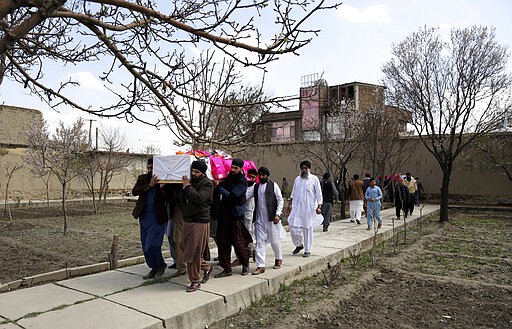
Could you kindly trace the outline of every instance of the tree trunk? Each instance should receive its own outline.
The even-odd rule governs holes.
[[[64,222],[63,234],[66,235],[67,233],[67,220],[66,201],[66,184],[65,182],[62,186],[62,207]]]
[[[96,199],[96,196],[93,190],[92,190],[91,194],[92,198],[93,210],[94,214],[97,214],[98,212],[98,207]]]
[[[442,222],[447,222],[448,220],[448,208],[449,186],[451,171],[449,170],[443,170],[443,177],[441,190],[440,211],[440,217],[439,221]]]
[[[49,185],[49,181],[51,177],[49,174],[46,179],[45,181],[44,179],[45,184],[46,202],[48,209],[50,206],[50,202]]]
[[[8,192],[10,180],[10,176],[7,181],[7,182],[5,190],[4,207],[4,213],[7,214],[7,212],[9,205],[9,200],[8,196],[9,196]]]
[[[345,219],[346,209],[345,201],[346,189],[347,184],[346,183],[346,177],[347,171],[346,164],[343,163],[341,167],[340,174],[336,188],[338,189],[339,194],[338,198],[340,201],[340,215],[341,219]]]

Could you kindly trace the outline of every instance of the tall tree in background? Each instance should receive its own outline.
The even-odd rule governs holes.
[[[440,222],[448,221],[448,207],[449,185],[454,161],[468,145],[480,136],[494,130],[502,125],[504,109],[508,106],[503,101],[503,96],[510,91],[511,77],[505,70],[508,58],[507,47],[498,43],[495,39],[495,32],[493,28],[475,26],[466,28],[452,30],[449,42],[443,42],[436,28],[422,28],[398,44],[393,46],[393,58],[383,68],[389,99],[393,105],[412,111],[412,124],[421,141],[426,148],[436,159],[442,172],[442,179],[440,209]]]
[[[407,151],[414,145],[408,145],[400,138],[400,134],[405,132],[406,125],[411,119],[411,113],[406,110],[387,105],[385,101],[384,88],[380,87],[375,87],[372,93],[368,108],[365,111],[360,121],[362,126],[360,135],[366,151],[362,153],[363,167],[371,170],[372,175],[384,177],[385,174],[390,174],[397,173],[401,166],[409,157],[410,152]]]
[[[86,153],[83,158],[84,164],[84,171],[80,174],[85,181],[91,195],[93,203],[93,210],[96,214],[102,199],[105,204],[106,202],[109,185],[113,177],[121,172],[129,166],[129,161],[127,156],[122,153],[126,150],[125,136],[121,133],[119,129],[101,129],[99,138],[100,140],[100,149],[91,150]],[[98,199],[96,201],[95,183],[95,179],[99,174]]]
[[[80,176],[84,181],[90,194],[92,201],[93,212],[96,214],[98,213],[99,203],[97,200],[98,196],[96,194],[95,185],[97,174],[98,176],[99,169],[96,162],[96,154],[99,152],[96,150],[91,150],[86,153],[82,159],[83,161],[83,171],[81,171]]]
[[[88,133],[83,129],[84,124],[82,119],[78,119],[71,127],[65,127],[61,121],[51,138],[47,125],[44,121],[37,121],[31,126],[27,132],[28,140],[28,154],[25,159],[31,166],[39,168],[38,171],[48,170],[58,180],[61,185],[61,193],[62,211],[64,220],[63,233],[67,234],[67,216],[66,201],[69,182],[83,171],[83,157],[88,147]]]
[[[187,101],[226,107],[226,97],[211,98],[207,92],[197,92],[193,84],[197,77],[212,69],[214,64],[224,62],[214,74],[222,78],[212,87],[221,90],[237,89],[230,77],[239,75],[236,67],[265,69],[266,65],[286,54],[297,54],[301,48],[309,44],[320,31],[309,25],[310,17],[324,10],[337,8],[340,4],[326,0],[314,1],[276,0],[272,1],[230,0],[169,1],[159,0],[54,0],[42,1],[20,0],[2,0],[0,5],[0,82],[5,78],[18,82],[53,108],[72,108],[100,116],[125,118],[129,121],[138,120],[155,126],[170,125],[172,133],[184,132],[192,143],[214,142],[218,144],[231,144],[228,139],[213,140],[214,135],[205,137],[200,125],[191,125],[182,106]],[[60,67],[80,65],[81,70],[91,73],[109,94],[100,105],[97,97],[91,97],[89,104],[78,100],[83,93],[79,78],[71,74],[62,80],[44,76],[54,70],[55,64]],[[264,100],[268,103],[275,104],[291,97],[277,97]],[[164,115],[148,116],[145,114],[163,111]]]
[[[95,156],[97,165],[98,165],[100,176],[100,197],[105,203],[107,196],[110,182],[114,176],[121,173],[121,171],[127,167],[129,163],[129,159],[122,153],[126,148],[126,142],[125,144],[126,137],[117,129],[108,129],[106,130],[102,130],[100,134],[100,141],[103,149],[101,153],[96,152]]]
[[[4,209],[4,215],[8,215],[9,219],[11,220],[12,218],[10,209],[9,196],[9,188],[10,182],[15,172],[22,168],[23,166],[22,164],[12,163],[9,162],[5,163],[3,168],[5,171],[5,175],[7,179],[5,188]]]

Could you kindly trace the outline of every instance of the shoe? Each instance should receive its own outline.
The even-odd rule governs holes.
[[[303,257],[308,258],[306,257],[310,257],[310,252],[304,252]]]
[[[323,232],[327,232],[329,230],[327,228],[323,228]]]
[[[219,261],[219,257],[214,257],[213,261]]]
[[[241,275],[244,276],[248,275],[249,271],[249,266],[247,265],[248,266],[243,266],[242,269]]]
[[[185,275],[186,273],[186,271],[177,271],[171,275],[171,278],[173,278]]]
[[[240,261],[238,260],[240,259],[236,259],[231,263],[231,267],[235,267],[240,266],[242,265]]]
[[[383,224],[379,223],[378,222],[377,229],[380,229],[382,225]]]
[[[297,246],[293,251],[292,254],[297,254],[304,248],[303,245],[299,245],[301,246]]]
[[[371,230],[371,226],[368,226],[366,230]]]
[[[168,266],[169,269],[176,269],[177,267],[175,263],[173,264]]]
[[[274,264],[273,269],[280,269],[282,264],[282,260],[280,259],[275,259],[275,266]]]
[[[143,276],[144,281],[145,280],[154,278],[156,274],[157,270],[158,269],[151,269],[149,273]]]
[[[197,283],[192,283],[186,288],[186,292],[194,292],[200,289],[201,284],[196,282]]]
[[[360,225],[361,224],[360,220],[356,220],[356,223]]]
[[[155,274],[155,277],[160,277],[164,274],[167,267],[167,265],[163,265],[159,267],[158,267]]]
[[[261,274],[265,272],[265,268],[263,267],[257,267],[256,270],[255,269],[252,273],[252,275],[257,275]]]
[[[213,266],[209,266],[211,267],[206,271],[204,271],[203,279],[202,279],[201,283],[205,284],[209,279],[210,277],[211,272],[212,272],[214,267]]]
[[[352,219],[349,221],[352,223],[356,222]]]
[[[218,278],[227,277],[232,275],[232,271],[226,272],[224,269],[223,271],[215,275],[214,278]]]

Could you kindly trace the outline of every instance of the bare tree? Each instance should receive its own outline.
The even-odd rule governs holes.
[[[51,177],[51,173],[44,168],[37,168],[31,167],[31,171],[38,177],[41,179],[45,187],[45,195],[46,203],[47,207],[50,207],[50,191],[49,186]],[[41,169],[41,171],[37,170]]]
[[[409,149],[413,147],[413,144],[408,144],[400,139],[400,134],[406,131],[406,123],[411,121],[411,112],[392,106],[386,105],[384,93],[384,89],[380,87],[373,89],[368,108],[365,110],[361,120],[362,127],[360,137],[364,141],[363,143],[366,151],[362,153],[363,167],[371,169],[372,175],[384,177],[386,173],[395,173],[409,157]]]
[[[21,164],[14,164],[7,162],[9,163],[4,164],[5,175],[7,179],[5,190],[4,207],[4,215],[8,215],[9,219],[11,220],[12,218],[9,203],[9,188],[10,182],[15,172],[22,168],[24,166]]]
[[[155,126],[170,125],[174,134],[186,134],[193,143],[214,142],[218,144],[231,144],[224,138],[215,141],[209,134],[205,139],[202,125],[190,125],[191,118],[184,115],[182,104],[192,101],[213,107],[227,105],[222,93],[213,98],[208,90],[228,90],[237,83],[238,67],[264,69],[267,64],[288,53],[297,55],[301,48],[309,44],[320,31],[308,25],[310,17],[322,11],[336,8],[341,4],[327,0],[276,0],[272,1],[232,0],[166,1],[142,0],[50,0],[46,1],[4,0],[0,4],[0,75],[18,82],[53,108],[70,107],[104,117],[122,117],[129,121],[138,120]],[[64,82],[44,78],[51,63],[76,65],[94,63],[98,78],[112,98],[98,106],[93,99],[88,105],[77,99],[74,93],[80,90],[80,81],[71,77]],[[202,93],[194,85],[196,78],[205,74],[219,75],[217,85],[200,86]],[[291,97],[266,98],[265,102],[276,104]],[[149,117],[145,114],[153,112],[166,114]],[[214,63],[221,63],[224,57],[224,64],[216,70]]]
[[[143,146],[142,153],[146,154],[155,155],[160,154],[161,151],[160,150],[157,146],[153,145],[148,145],[144,147]]]
[[[70,128],[65,127],[63,121],[59,124],[51,138],[45,121],[39,121],[33,124],[29,129],[27,133],[28,137],[28,156],[25,158],[30,165],[45,168],[55,176],[61,185],[62,189],[61,191],[62,211],[64,219],[63,233],[67,234],[67,218],[66,201],[68,186],[71,180],[80,174],[83,170],[83,156],[88,147],[88,137],[87,133],[83,128],[84,124],[82,119],[78,119]]]
[[[129,162],[127,157],[122,153],[126,147],[126,142],[125,144],[126,137],[121,133],[119,129],[103,129],[100,134],[100,140],[103,148],[103,152],[95,152],[95,158],[99,169],[100,177],[100,197],[105,203],[107,196],[110,182],[115,175],[120,174],[122,170],[128,166]]]
[[[442,41],[437,29],[424,27],[393,47],[393,59],[384,65],[383,70],[390,100],[396,106],[412,111],[412,124],[424,146],[436,159],[442,172],[442,178],[440,209],[440,222],[448,221],[448,207],[449,185],[454,161],[468,145],[480,136],[496,129],[501,122],[504,108],[502,96],[510,91],[511,76],[505,71],[508,58],[507,47],[498,43],[495,39],[495,32],[493,28],[474,26],[466,28],[452,30],[449,42]]]
[[[96,150],[91,150],[85,154],[83,158],[83,171],[79,174],[85,182],[88,189],[90,193],[92,200],[93,211],[96,215],[98,212],[99,203],[96,199],[95,183],[95,179],[99,171],[99,169],[95,158],[98,151]]]

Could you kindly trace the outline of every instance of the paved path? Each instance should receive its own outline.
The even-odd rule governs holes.
[[[157,328],[205,328],[211,324],[238,312],[265,295],[275,293],[283,283],[288,284],[293,281],[318,273],[327,266],[328,261],[333,265],[351,253],[368,250],[372,244],[373,231],[366,231],[366,224],[359,225],[343,220],[332,223],[328,232],[322,232],[321,226],[315,230],[311,257],[307,258],[290,254],[294,248],[289,235],[283,242],[284,259],[281,269],[273,270],[273,253],[269,246],[266,260],[267,270],[264,274],[256,276],[249,275],[244,277],[240,275],[241,267],[234,268],[232,277],[214,279],[213,275],[221,271],[219,267],[215,269],[209,282],[203,285],[199,291],[192,293],[185,292],[185,287],[189,284],[188,277],[168,278],[174,272],[168,269],[164,275],[168,280],[145,282],[141,277],[149,271],[145,264],[140,264],[4,293],[0,294],[0,329],[39,328],[65,329],[74,328],[120,328],[124,329]],[[380,242],[391,237],[394,208],[382,210],[383,226],[379,231],[377,238]],[[425,205],[421,211],[424,216],[438,212],[438,205]],[[418,222],[420,209],[416,209],[416,213],[407,222]],[[396,227],[401,226],[403,222],[395,222]],[[250,263],[251,271],[255,268],[254,263]]]

